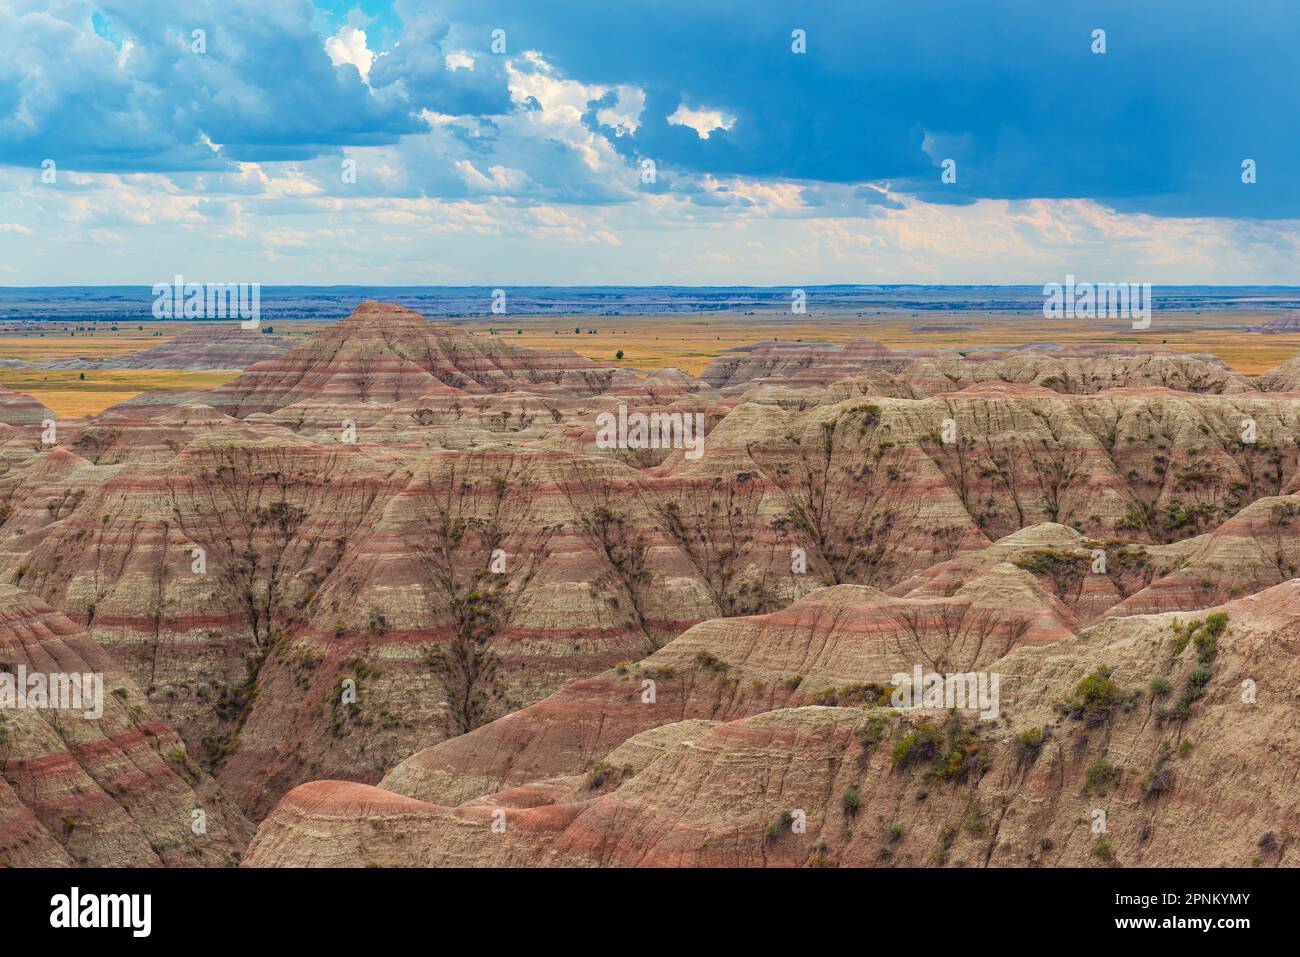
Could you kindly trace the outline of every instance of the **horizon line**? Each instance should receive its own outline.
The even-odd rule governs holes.
[[[254,283],[264,289],[492,289],[496,288],[601,290],[606,289],[681,289],[694,290],[713,289],[764,290],[833,289],[1038,289],[1039,283],[832,283],[732,284],[630,283],[576,284],[499,283],[495,284],[387,284],[353,283],[317,284],[307,283]],[[0,285],[0,292],[75,289],[151,289],[156,283],[69,283],[71,284],[20,286]],[[1300,285],[1270,284],[1150,283],[1152,288],[1171,289],[1279,289],[1300,291]],[[1132,282],[1131,280],[1085,279],[1079,283],[1096,285],[1114,282]],[[197,281],[195,285],[207,285]]]

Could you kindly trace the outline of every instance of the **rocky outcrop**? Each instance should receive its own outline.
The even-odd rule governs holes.
[[[15,866],[222,866],[236,862],[250,831],[245,819],[221,794],[215,782],[190,759],[184,742],[150,705],[148,699],[114,659],[71,620],[17,588],[0,585],[0,669],[13,683],[37,674],[52,690],[57,676],[96,676],[99,695],[89,693],[95,682],[86,679],[80,707],[55,708],[52,696],[39,707],[34,692],[22,708],[0,695],[0,863]]]
[[[893,599],[869,587],[845,585],[818,590],[783,610],[759,617],[721,619],[700,623],[647,659],[572,685],[538,704],[409,758],[385,776],[383,787],[424,800],[450,804],[532,779],[587,772],[596,760],[631,735],[666,722],[686,719],[728,719],[798,704],[870,700],[894,673],[920,663],[928,670],[977,670],[1020,644],[1053,642],[1070,634],[1075,617],[1052,599],[1028,574],[1004,564],[949,596],[935,599]],[[645,701],[646,681],[653,682],[653,701]]]
[[[1220,394],[1256,391],[1256,386],[1212,355],[1192,356],[1158,350],[1071,349],[1045,354],[1034,350],[978,353],[895,351],[865,339],[838,346],[765,343],[715,359],[700,377],[714,388],[777,383],[799,389],[821,387],[856,379],[866,383],[865,394],[920,398],[954,392],[985,381],[1037,385],[1065,394],[1093,394],[1115,388],[1159,387],[1201,394]]]
[[[24,436],[30,435],[32,442],[39,444],[43,421],[54,420],[54,414],[40,402],[25,394],[13,392],[0,385],[0,425],[16,427],[12,434],[18,434],[19,429]]]
[[[732,351],[714,360],[700,376],[702,381],[715,388],[751,385],[762,381],[777,380],[794,388],[816,388],[854,375],[869,374],[897,389],[905,388],[890,374],[900,371],[907,363],[907,357],[889,350],[879,342],[863,339],[836,346],[768,342]]]
[[[77,358],[44,363],[47,369],[164,369],[190,371],[221,370],[243,370],[257,362],[279,356],[291,345],[287,337],[265,334],[260,330],[243,330],[232,323],[184,329],[168,342],[142,351],[100,360]]]
[[[1095,540],[1058,523],[1042,523],[1010,534],[983,549],[967,552],[952,560],[934,565],[889,589],[891,594],[909,597],[950,595],[997,564],[1007,563],[1034,576],[1046,590],[1086,622],[1096,620],[1182,562],[1184,556],[1199,546],[1199,539],[1168,545],[1135,545],[1119,540]]]
[[[1177,611],[1186,620],[1226,602],[1262,641],[1269,627],[1290,627],[1247,595],[1290,601],[1289,517],[1300,494],[1300,399],[1263,391],[1203,356],[1131,350],[900,353],[864,341],[837,348],[769,345],[727,356],[700,380],[674,370],[642,375],[437,324],[407,310],[374,304],[207,394],[143,396],[90,418],[60,422],[55,443],[41,442],[38,407],[0,424],[0,578],[59,612],[141,695],[140,705],[182,739],[188,759],[253,821],[270,815],[256,846],[255,863],[925,863],[944,842],[942,860],[979,862],[975,838],[981,814],[1014,805],[1054,847],[984,848],[988,862],[1051,863],[1077,860],[1067,821],[1079,768],[1063,736],[1079,729],[1049,713],[1090,670],[1123,662],[1153,670],[1172,623],[1143,616]],[[944,715],[880,711],[893,675],[917,667],[1007,674],[1007,695],[1038,689],[981,733],[980,813],[959,834],[940,837],[972,795],[882,756],[916,730],[928,751],[971,740]],[[596,440],[607,415],[699,422],[703,448],[612,448]],[[847,774],[871,813],[925,836],[914,846],[839,834],[862,818],[835,816]],[[1144,742],[1110,753],[1096,731],[1069,740],[1080,752],[1140,770],[1151,730],[1118,711],[1106,727]],[[831,830],[792,844],[774,802],[798,799]],[[1011,762],[1018,733],[1041,726],[1053,779]],[[857,731],[882,719],[881,746],[866,757]],[[130,837],[128,859],[176,863]],[[1193,666],[1185,655],[1162,672],[1176,688]],[[480,826],[505,807],[510,841]],[[63,860],[44,843],[28,860]],[[780,768],[795,791],[770,790]],[[729,830],[716,809],[741,808]]]
[[[1113,619],[1055,642],[1018,645],[986,666],[1007,676],[997,721],[926,708],[902,711],[871,701],[772,709],[689,730],[649,763],[617,765],[617,748],[593,747],[583,790],[554,777],[460,803],[395,794],[392,780],[375,789],[324,781],[295,789],[263,823],[245,861],[250,866],[369,864],[491,866],[1068,866],[1272,865],[1294,863],[1297,807],[1289,782],[1293,768],[1279,757],[1300,743],[1300,719],[1288,700],[1295,685],[1300,584],[1291,582],[1233,603],[1188,629],[1170,615]],[[596,716],[580,706],[562,723],[581,728]],[[779,649],[788,640],[777,630],[758,638],[764,648]],[[1253,783],[1247,792],[1234,787],[1244,777]],[[498,723],[527,721],[524,713]]]
[[[431,394],[486,394],[520,388],[534,393],[592,395],[604,391],[619,372],[566,351],[527,349],[492,336],[474,336],[451,326],[437,326],[416,312],[396,306],[371,302],[362,304],[352,315],[278,357],[255,365],[238,378],[210,392],[208,404],[239,419],[256,412],[275,412],[304,403],[303,413],[316,419],[325,415],[325,408],[392,404]]]
[[[1295,356],[1259,376],[1254,380],[1255,384],[1259,389],[1269,392],[1289,393],[1300,392],[1300,356]]]
[[[1300,495],[1263,498],[1253,502],[1196,542],[1169,571],[1109,610],[1110,615],[1147,614],[1175,610],[1189,611],[1209,607],[1240,596],[1255,593],[1280,583],[1300,578]]]

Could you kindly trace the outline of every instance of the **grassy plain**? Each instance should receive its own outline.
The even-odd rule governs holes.
[[[813,308],[803,317],[772,311],[640,316],[561,316],[455,320],[457,325],[475,335],[496,335],[510,342],[537,348],[568,349],[598,361],[612,361],[623,350],[622,366],[643,371],[673,366],[697,375],[716,357],[730,349],[760,341],[843,343],[856,338],[873,339],[895,349],[988,349],[1044,343],[1152,347],[1216,355],[1241,374],[1259,374],[1300,352],[1300,334],[1260,334],[1248,328],[1278,317],[1280,312],[1156,313],[1148,330],[1134,330],[1129,323],[1049,320],[1036,313],[858,311],[820,312]],[[0,369],[0,385],[34,396],[60,415],[89,415],[148,390],[204,391],[231,379],[234,373],[163,370],[85,370],[54,370],[30,366]],[[0,325],[0,358],[35,363],[81,358],[99,361],[149,349],[169,341],[184,325],[180,323],[82,327],[17,323]],[[322,323],[276,322],[276,333],[300,337],[322,328]]]
[[[1177,351],[1213,354],[1246,376],[1261,373],[1300,352],[1300,334],[1261,334],[1247,331],[1249,327],[1278,317],[1280,313],[1156,313],[1148,330],[1134,330],[1130,323],[1047,320],[1041,314],[901,312],[882,311],[818,314],[812,310],[803,317],[771,312],[747,313],[722,312],[684,316],[584,317],[521,318],[508,324],[483,320],[461,321],[462,326],[478,334],[495,333],[512,341],[540,348],[567,348],[595,360],[611,361],[621,349],[625,366],[643,371],[672,366],[696,375],[723,351],[760,340],[841,343],[857,338],[873,339],[895,349],[987,349],[1042,343],[1066,345],[1093,344],[1145,348],[1155,346]]]
[[[78,371],[0,368],[0,384],[11,391],[25,393],[34,397],[60,416],[93,415],[111,406],[147,391],[201,391],[213,388],[235,377],[237,372],[194,372],[171,370],[86,370],[82,381]]]
[[[182,323],[152,322],[141,324],[101,323],[77,325],[60,323],[0,323],[0,361],[17,359],[34,365],[12,368],[0,367],[0,384],[11,391],[29,394],[60,416],[92,415],[146,391],[204,391],[234,378],[237,372],[195,372],[160,369],[119,370],[99,369],[81,371],[40,368],[39,363],[74,359],[99,360],[111,359],[151,349],[170,341],[186,325]],[[289,322],[282,331],[294,335],[307,335],[318,326]]]

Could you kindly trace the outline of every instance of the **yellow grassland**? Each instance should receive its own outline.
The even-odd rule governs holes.
[[[113,405],[131,398],[145,391],[163,390],[176,391],[202,391],[213,388],[235,377],[235,372],[191,372],[171,370],[86,370],[84,381],[78,377],[84,373],[72,370],[14,369],[0,368],[0,384],[11,391],[25,393],[35,398],[60,416],[94,415]]]
[[[1045,343],[1169,348],[1176,351],[1213,354],[1244,375],[1260,374],[1300,352],[1300,334],[1264,334],[1245,331],[1247,327],[1278,317],[1276,312],[1262,314],[1226,313],[1156,314],[1149,330],[1134,330],[1130,324],[1053,321],[1038,315],[880,312],[818,315],[811,311],[802,318],[766,312],[747,315],[723,312],[704,315],[641,317],[560,317],[503,322],[469,321],[462,326],[478,335],[496,334],[512,342],[543,348],[566,348],[601,362],[613,361],[618,350],[624,351],[623,365],[644,371],[673,366],[696,375],[723,351],[765,339],[809,343],[842,343],[859,337],[877,340],[891,348],[985,348]]]
[[[1259,334],[1246,328],[1277,317],[1279,313],[1220,312],[1155,314],[1148,330],[1134,330],[1128,323],[1049,320],[1035,314],[902,312],[895,310],[820,312],[812,307],[803,317],[768,310],[755,313],[724,312],[689,315],[608,317],[578,316],[457,321],[460,327],[477,336],[497,335],[506,341],[535,348],[567,349],[600,362],[614,362],[617,351],[624,351],[623,367],[645,371],[674,366],[696,375],[724,351],[761,340],[810,343],[843,343],[856,338],[874,339],[891,348],[989,348],[1038,344],[1164,347],[1177,351],[1215,355],[1241,374],[1256,375],[1300,353],[1300,334]],[[202,391],[230,380],[236,373],[163,370],[86,370],[84,381],[77,370],[0,369],[0,385],[34,396],[60,415],[90,415],[147,390]],[[93,332],[72,334],[63,326],[0,326],[0,358],[35,362],[76,358],[103,359],[150,349],[166,342],[184,325],[179,323],[144,323],[144,329],[122,326],[114,333],[102,324]],[[275,332],[303,336],[322,327],[320,323],[277,322]]]

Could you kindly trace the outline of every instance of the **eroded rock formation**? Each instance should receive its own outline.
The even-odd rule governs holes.
[[[138,781],[147,797],[103,803],[114,824],[62,833],[58,810],[13,762],[66,753],[95,781],[67,739],[22,716],[33,750],[1,763],[10,862],[229,863],[247,835],[244,818],[263,822],[246,860],[253,864],[834,864],[1291,863],[1296,828],[1294,686],[1300,481],[1300,401],[1285,390],[1286,369],[1251,382],[1208,357],[1123,349],[910,354],[863,341],[840,348],[765,345],[719,359],[699,380],[675,369],[646,376],[433,323],[403,308],[371,304],[209,393],[149,397],[59,425],[57,442],[41,440],[49,411],[23,396],[0,396],[0,573],[17,620],[56,620],[128,697],[95,731],[125,754],[146,747],[161,763]],[[913,671],[1004,675],[997,718],[890,708],[893,675]],[[604,447],[600,423],[633,411],[665,426],[660,447]],[[196,851],[174,828],[173,805],[202,802],[227,824]],[[674,423],[698,416],[704,432],[701,456],[672,442]],[[1221,801],[1230,774],[1250,778],[1258,798]],[[1101,847],[1086,821],[1100,807],[1113,822]],[[809,826],[796,835],[786,817],[798,809]]]

